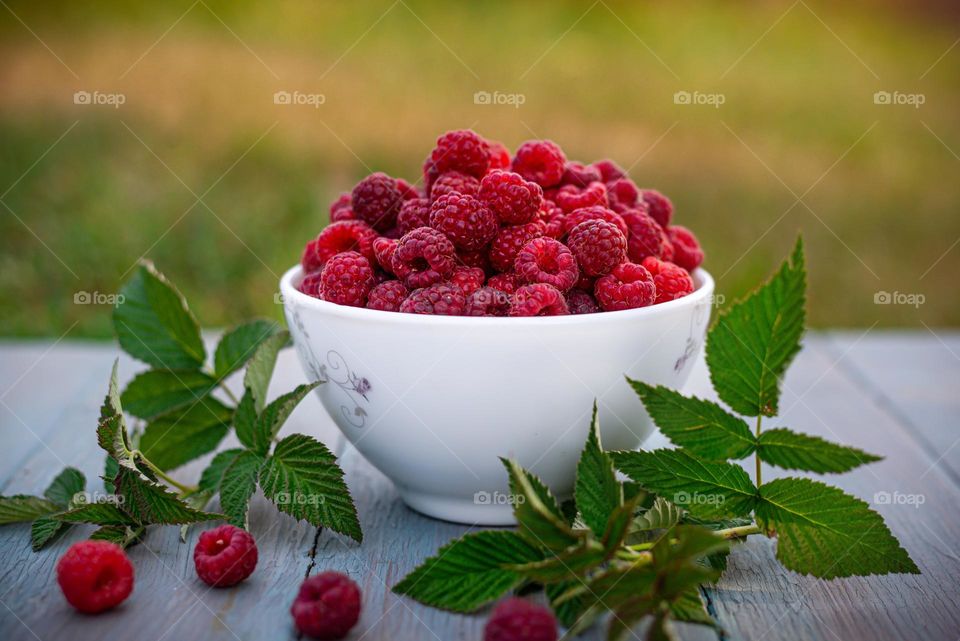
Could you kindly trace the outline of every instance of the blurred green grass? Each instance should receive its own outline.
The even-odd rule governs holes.
[[[696,230],[707,250],[707,264],[727,296],[741,295],[772,270],[801,230],[807,239],[811,277],[811,321],[818,326],[932,326],[960,324],[960,307],[953,278],[960,266],[960,187],[960,121],[960,46],[940,58],[956,38],[955,22],[937,14],[867,4],[785,3],[450,3],[412,1],[391,3],[10,3],[11,12],[0,12],[0,173],[0,278],[0,335],[109,336],[109,308],[73,303],[76,292],[114,293],[137,259],[146,254],[182,288],[204,325],[225,325],[254,314],[280,317],[273,295],[279,274],[296,261],[303,243],[325,223],[328,202],[372,169],[414,179],[436,136],[446,129],[470,126],[513,147],[532,136],[559,141],[572,159],[614,158],[644,186],[658,187],[675,201],[678,221]],[[74,90],[125,93],[121,108],[72,104]],[[922,108],[873,104],[875,90],[925,94]],[[679,90],[723,93],[722,107],[676,105],[672,95]],[[273,105],[277,90],[325,94],[322,107]],[[474,105],[474,91],[523,93],[522,107]],[[925,295],[922,307],[873,304],[877,290]]]

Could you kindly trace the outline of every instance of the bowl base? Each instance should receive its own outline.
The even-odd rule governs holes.
[[[406,505],[417,512],[433,518],[468,525],[499,526],[517,525],[513,513],[513,506],[508,503],[492,503],[491,494],[479,491],[474,497],[464,498],[444,496],[399,489],[399,494]],[[504,496],[496,493],[497,498]]]

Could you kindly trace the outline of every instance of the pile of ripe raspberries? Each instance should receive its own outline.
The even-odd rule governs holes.
[[[525,141],[512,157],[501,143],[488,141],[471,130],[454,130],[441,135],[423,166],[424,190],[379,172],[367,176],[330,206],[331,223],[306,245],[301,260],[304,276],[299,287],[305,294],[338,304],[393,312],[471,316],[545,316],[625,310],[673,300],[691,293],[695,287],[690,273],[700,265],[704,255],[694,234],[684,227],[671,224],[673,205],[667,197],[653,189],[640,189],[611,159],[587,165],[567,160],[559,146],[548,140]]]

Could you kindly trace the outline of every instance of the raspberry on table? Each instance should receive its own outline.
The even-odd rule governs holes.
[[[94,614],[110,609],[124,601],[132,592],[134,585],[134,569],[122,548],[114,543],[98,540],[88,540],[72,544],[56,565],[57,581],[67,601],[80,612]]]
[[[494,609],[485,627],[483,641],[556,641],[558,637],[556,620],[549,609],[525,599],[518,597],[511,597],[499,603]]]
[[[602,181],[602,177],[599,171],[594,167],[585,165],[581,163],[571,161],[566,163],[561,181],[561,185],[571,185],[580,188],[585,188],[593,182]]]
[[[564,153],[554,142],[547,140],[532,140],[524,143],[517,149],[512,162],[512,170],[526,179],[536,183],[545,188],[552,187],[559,184],[563,176],[566,160]]]
[[[686,270],[670,262],[662,261],[652,256],[643,259],[642,266],[652,274],[656,290],[656,304],[683,297],[693,292],[694,288],[693,280]]]
[[[587,291],[580,289],[572,289],[566,295],[567,305],[571,315],[596,313],[601,311],[593,295]]]
[[[361,593],[357,584],[348,577],[338,572],[327,571],[308,578],[302,583],[290,609],[295,625],[299,632],[315,639],[333,640],[344,638],[359,620],[361,608]]]
[[[398,240],[384,237],[378,237],[372,242],[372,247],[375,260],[379,267],[389,274],[394,274],[393,261],[393,256],[399,241]]]
[[[502,143],[498,141],[488,141],[489,157],[490,162],[488,170],[503,169],[509,169],[511,162],[510,154],[508,148]]]
[[[322,300],[321,285],[322,270],[318,270],[304,276],[298,288],[303,293],[309,296],[320,299]]]
[[[395,179],[381,172],[375,172],[362,179],[354,188],[352,192],[352,208],[357,218],[365,222],[378,231],[385,231],[394,226],[403,200],[403,196],[398,188]]]
[[[605,206],[599,205],[594,205],[575,210],[567,215],[563,220],[563,234],[566,234],[580,223],[590,220],[603,220],[613,224],[618,228],[626,238],[629,232],[626,223],[620,215]]]
[[[564,212],[572,212],[579,209],[594,206],[601,206],[606,207],[608,195],[606,185],[600,182],[593,182],[588,187],[581,189],[572,185],[562,186],[557,194],[555,202]]]
[[[527,242],[544,234],[545,226],[541,221],[535,221],[527,224],[501,227],[489,247],[489,257],[492,267],[500,272],[506,272],[512,270],[517,253]]]
[[[515,225],[529,223],[537,218],[543,201],[543,190],[538,184],[528,181],[518,174],[511,171],[493,170],[481,180],[478,198],[506,225]]]
[[[598,279],[595,285],[594,292],[597,301],[603,311],[616,311],[637,308],[652,305],[656,298],[656,289],[653,278],[649,271],[642,266],[632,263],[622,263],[613,269],[611,273]]]
[[[512,272],[506,272],[489,277],[486,285],[506,293],[512,295],[520,285],[519,280],[516,274]]]
[[[616,225],[604,220],[589,220],[579,224],[570,231],[567,240],[567,245],[577,261],[582,271],[589,276],[601,276],[610,272],[613,268],[627,260],[627,241],[625,236]]]
[[[404,234],[419,227],[428,227],[431,203],[429,199],[425,198],[415,198],[404,201],[397,218],[397,226],[403,235]]]
[[[664,229],[668,228],[673,214],[674,208],[672,202],[664,195],[658,191],[651,189],[643,189],[640,193],[643,201],[648,205],[650,214]]]
[[[579,278],[580,271],[576,260],[570,250],[564,245],[556,240],[548,238],[535,238],[527,243],[517,254],[514,264],[514,270],[520,280],[526,283],[545,283],[551,285],[562,292],[569,290]]]
[[[445,234],[457,248],[467,250],[477,250],[487,245],[497,235],[498,223],[496,215],[479,200],[471,196],[452,193],[440,197],[431,204],[430,226]]]
[[[640,198],[640,191],[634,182],[628,178],[620,178],[607,184],[607,188],[608,198],[612,209],[619,213],[628,209],[635,208]]]
[[[369,261],[359,253],[350,251],[337,254],[327,262],[321,274],[321,280],[320,293],[323,300],[343,305],[359,307],[365,306],[369,292],[375,284],[375,280],[373,270]]]
[[[676,225],[667,228],[667,235],[673,248],[673,262],[688,271],[692,271],[698,267],[703,262],[704,254],[696,237],[690,230],[682,226]]]
[[[508,315],[511,303],[511,298],[509,294],[493,287],[488,286],[477,289],[467,297],[465,315],[470,316],[491,316],[502,317]]]
[[[372,309],[383,311],[399,312],[401,304],[408,296],[409,292],[405,286],[398,280],[386,280],[372,288],[368,296],[366,307]]]
[[[410,289],[422,288],[444,280],[452,274],[456,264],[454,245],[444,234],[430,227],[422,227],[410,231],[401,238],[394,253],[393,264],[395,274]]]
[[[472,176],[478,179],[483,177],[487,171],[490,163],[488,143],[476,133],[471,130],[452,130],[439,137],[430,157],[434,171],[440,174],[450,171],[458,171]]]
[[[431,200],[434,201],[441,196],[452,193],[457,193],[472,196],[477,196],[480,188],[480,181],[475,177],[456,171],[448,171],[437,178],[431,186],[430,195]]]
[[[478,268],[461,266],[456,268],[448,282],[458,287],[466,297],[470,294],[483,286],[486,279],[486,274],[482,269]]]
[[[246,531],[233,525],[225,524],[201,533],[194,550],[194,562],[197,574],[204,583],[214,587],[227,587],[237,584],[251,575],[257,565],[258,553],[254,538]]]
[[[304,272],[309,273],[317,270],[336,254],[347,251],[357,251],[370,260],[375,260],[372,244],[379,235],[366,223],[358,220],[334,222],[323,229],[315,239],[307,243],[301,258],[301,262]]]
[[[455,316],[464,315],[466,307],[466,297],[457,285],[446,283],[439,283],[413,291],[403,302],[400,307],[400,311],[406,313]]]
[[[517,289],[513,295],[509,315],[521,317],[567,315],[569,311],[565,300],[561,292],[551,285],[543,283],[537,283],[522,286]]]
[[[615,180],[626,177],[626,172],[616,163],[609,159],[603,159],[592,164],[592,167],[600,173],[600,180],[605,183],[609,183]]]
[[[620,214],[629,229],[628,242],[628,258],[635,263],[640,264],[646,257],[651,256],[659,258],[663,257],[669,243],[665,243],[666,238],[665,233],[658,223],[643,209],[631,209]]]

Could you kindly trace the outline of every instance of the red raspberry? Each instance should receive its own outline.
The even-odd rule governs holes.
[[[440,174],[455,170],[481,179],[487,171],[490,163],[489,152],[489,146],[485,140],[471,130],[454,130],[446,133],[438,138],[436,146],[430,156],[434,170]]]
[[[433,162],[431,155],[428,155],[424,161],[422,167],[423,180],[425,187],[425,193],[428,194],[433,183],[439,176],[441,172],[439,172]]]
[[[571,212],[578,209],[594,206],[601,206],[605,207],[607,203],[607,186],[600,182],[593,182],[586,188],[582,190],[570,185],[561,188],[556,197],[556,204],[565,212]]]
[[[609,159],[603,159],[592,164],[592,167],[600,173],[602,183],[608,183],[618,179],[626,177],[626,172],[613,161]]]
[[[586,188],[591,182],[602,181],[602,177],[599,171],[595,168],[591,166],[586,166],[581,163],[572,161],[566,163],[563,176],[561,180],[561,185],[571,185],[580,188]]]
[[[449,239],[442,233],[429,227],[422,227],[410,231],[401,238],[394,253],[393,264],[395,273],[409,289],[422,288],[443,281],[451,275],[456,265],[455,258],[455,248]]]
[[[457,286],[465,296],[467,296],[483,286],[486,279],[485,273],[481,268],[467,267],[457,267],[449,280],[450,284]]]
[[[613,269],[611,273],[597,280],[594,291],[597,302],[604,311],[615,311],[643,307],[653,304],[656,298],[656,289],[653,278],[648,270],[642,266],[632,263],[622,263]]]
[[[88,540],[73,544],[56,564],[57,581],[67,601],[80,612],[91,614],[97,613],[113,608],[125,600],[134,588],[134,569],[122,548],[114,543],[98,540]]]
[[[519,286],[518,278],[514,272],[506,272],[490,277],[487,282],[487,286],[501,291],[507,294],[512,295]]]
[[[404,201],[421,197],[420,193],[416,187],[405,180],[401,178],[396,178],[396,186],[401,195],[401,196]]]
[[[544,283],[525,285],[517,289],[513,296],[513,300],[509,312],[509,316],[546,316],[565,315],[569,314],[565,299],[558,289],[552,286]]]
[[[642,209],[632,209],[624,212],[620,215],[626,223],[629,230],[628,243],[628,255],[630,260],[638,264],[648,256],[662,257],[669,243],[665,243],[666,237],[664,231],[654,219]]]
[[[563,175],[566,161],[565,155],[558,145],[548,140],[524,142],[517,150],[512,163],[513,171],[545,188],[554,186],[559,184]]]
[[[413,291],[403,302],[400,307],[400,311],[406,313],[455,316],[464,315],[466,308],[466,298],[458,286],[446,283],[439,283]]]
[[[580,289],[584,291],[593,292],[594,284],[597,278],[589,276],[581,272],[577,281],[574,285],[574,289]]]
[[[545,228],[544,235],[559,240],[563,238],[567,231],[567,215],[562,213],[554,215],[549,219]]]
[[[430,194],[430,198],[434,201],[441,196],[452,193],[457,193],[472,196],[477,196],[480,188],[480,182],[475,178],[457,171],[449,171],[438,177],[431,186]]]
[[[589,276],[601,276],[608,273],[615,267],[627,259],[627,243],[626,238],[616,226],[603,220],[589,220],[578,225],[571,230],[568,236],[567,245],[576,259],[582,271]]]
[[[641,191],[641,196],[644,202],[648,205],[650,214],[665,230],[669,225],[674,209],[671,201],[666,196],[655,190],[649,189],[645,189]]]
[[[397,225],[400,231],[404,234],[419,227],[425,227],[429,226],[430,205],[430,200],[426,198],[416,198],[405,201],[402,205],[397,218]]]
[[[503,143],[496,141],[488,141],[489,149],[489,160],[490,158],[489,170],[502,169],[509,169],[511,162],[509,150]]]
[[[458,248],[466,250],[476,250],[487,245],[497,234],[498,222],[495,214],[475,197],[453,193],[442,196],[431,204],[430,226],[444,233],[453,243]]]
[[[487,249],[480,249],[471,251],[461,250],[457,250],[456,257],[458,264],[467,267],[473,267],[480,268],[485,274],[491,271],[491,267]]]
[[[410,293],[405,286],[398,280],[388,280],[379,284],[372,288],[369,294],[366,307],[372,309],[383,311],[398,312],[402,303]]]
[[[546,608],[519,597],[512,597],[499,603],[493,611],[484,629],[483,641],[557,641],[557,626],[553,614]]]
[[[349,207],[338,209],[331,214],[330,219],[330,223],[353,220],[357,220],[353,210]]]
[[[381,172],[376,172],[366,177],[355,186],[352,192],[352,208],[356,216],[378,231],[386,231],[395,225],[403,198],[395,179]]]
[[[370,290],[375,284],[374,273],[369,261],[357,252],[343,252],[330,259],[325,265],[321,275],[321,281],[320,292],[324,300],[343,305],[361,307],[365,305]]]
[[[334,202],[330,204],[329,212],[331,221],[340,220],[345,218],[337,218],[338,212],[345,211],[349,211],[352,218],[351,200],[353,199],[349,192],[342,192]]]
[[[628,234],[628,227],[620,215],[605,206],[599,206],[595,205],[578,209],[572,212],[565,217],[563,223],[563,234],[566,234],[580,223],[590,220],[602,220],[614,224],[626,238]]]
[[[227,587],[237,584],[251,575],[257,565],[258,553],[254,538],[247,532],[233,525],[225,524],[201,533],[195,548],[193,556],[196,570],[199,577],[204,583],[214,587]]]
[[[586,291],[579,289],[574,289],[566,294],[567,303],[570,313],[574,315],[596,313],[600,311],[599,307],[594,297]]]
[[[570,289],[579,278],[579,270],[576,260],[570,250],[559,241],[548,238],[535,238],[527,243],[517,254],[514,265],[517,276],[525,283],[545,283],[553,286],[562,292]]]
[[[695,235],[688,229],[682,226],[676,225],[667,228],[667,234],[673,249],[673,262],[688,271],[693,271],[703,262],[704,254]]]
[[[378,235],[370,226],[361,221],[340,221],[331,224],[324,228],[317,237],[306,244],[301,260],[301,264],[306,274],[315,271],[321,267],[336,254],[347,251],[357,251],[370,260],[375,260],[372,244]]]
[[[466,308],[465,315],[470,316],[491,316],[502,317],[508,315],[511,302],[510,295],[498,289],[487,286],[476,290],[469,295],[466,300]]]
[[[500,228],[498,234],[490,244],[489,253],[490,262],[493,268],[500,272],[510,271],[513,267],[516,255],[527,242],[544,234],[545,226],[542,222],[537,221],[526,224],[510,226]]]
[[[480,185],[479,198],[487,207],[493,211],[504,224],[513,225],[529,223],[537,218],[543,200],[542,189],[538,184],[528,181],[518,174],[509,171],[495,170],[485,176]]]
[[[373,251],[376,262],[383,270],[389,274],[394,274],[393,263],[393,256],[399,241],[394,239],[383,237],[378,237],[373,241],[372,246]]]
[[[298,288],[301,292],[309,296],[323,300],[320,291],[321,287],[322,269],[305,275]]]
[[[302,583],[290,611],[299,632],[315,639],[333,640],[344,638],[359,619],[361,607],[361,592],[356,583],[346,576],[337,572],[327,571],[309,578]]]
[[[634,182],[628,178],[622,178],[611,182],[607,185],[608,197],[612,209],[618,212],[636,207],[639,200],[640,194],[639,190]]]
[[[693,292],[694,286],[692,279],[686,270],[672,263],[659,260],[652,255],[643,260],[642,265],[652,274],[656,290],[656,303],[661,303],[683,297]]]
[[[539,212],[539,217],[541,220],[548,221],[556,216],[564,214],[563,210],[552,201],[550,200],[544,199]]]

